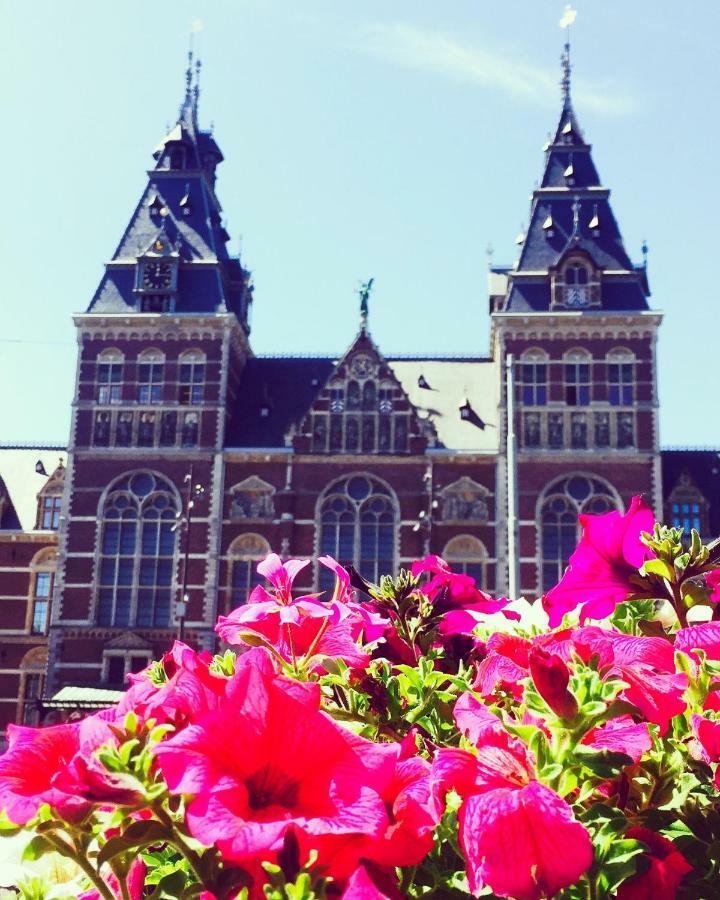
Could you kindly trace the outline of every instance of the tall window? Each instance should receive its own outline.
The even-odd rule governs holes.
[[[580,537],[579,513],[603,514],[621,507],[617,493],[608,482],[598,478],[578,474],[564,477],[550,484],[543,493],[540,500],[538,529],[540,537],[540,581],[543,593],[559,582]]]
[[[164,358],[160,351],[154,350],[148,350],[141,354],[138,361],[138,383],[137,398],[139,403],[146,404],[155,404],[161,402],[164,377]]]
[[[319,506],[320,550],[321,555],[330,555],[343,564],[351,564],[369,581],[376,583],[381,575],[395,573],[395,545],[398,514],[397,499],[390,489],[369,475],[354,475],[332,485],[325,493]],[[332,572],[323,568],[319,574],[319,583],[322,590],[330,588],[333,582]]]
[[[123,355],[117,350],[105,350],[98,356],[96,381],[97,391],[97,402],[102,404],[117,403],[121,402],[122,396],[123,364]]]
[[[565,400],[568,405],[575,406],[587,406],[590,402],[590,380],[591,358],[585,350],[574,350],[565,355]]]
[[[206,371],[205,356],[199,351],[187,351],[180,356],[179,373],[179,402],[184,405],[190,405],[202,403],[204,396]]]
[[[622,349],[617,349],[608,354],[607,368],[608,388],[608,399],[611,405],[616,406],[632,405],[633,401],[633,390],[635,375],[634,357],[630,352]]]
[[[479,588],[484,588],[486,581],[486,572],[487,552],[485,547],[480,540],[470,535],[458,535],[450,540],[446,545],[441,555],[449,564],[454,572],[467,575],[473,578]]]
[[[271,552],[270,544],[260,535],[252,533],[247,533],[240,536],[233,541],[228,550],[230,608],[234,609],[246,602],[250,593],[255,586],[263,584],[265,580],[257,571],[257,564]]]
[[[57,552],[51,548],[47,548],[35,555],[30,565],[31,574],[28,619],[27,625],[32,634],[47,634],[49,621],[49,614],[57,562]]]
[[[36,726],[40,724],[41,716],[41,702],[44,686],[47,663],[47,647],[34,647],[26,653],[20,663],[20,687],[18,701],[17,720],[25,725]]]
[[[171,620],[173,578],[176,566],[177,535],[176,526],[180,507],[175,489],[166,479],[152,472],[139,471],[122,477],[111,486],[100,511],[101,527],[97,605],[97,624],[118,627],[169,627]]]
[[[524,352],[520,364],[520,377],[522,404],[529,406],[544,406],[547,402],[548,363],[547,355],[542,351],[534,349]]]

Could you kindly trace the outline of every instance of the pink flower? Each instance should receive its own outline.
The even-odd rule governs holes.
[[[289,603],[292,599],[292,586],[299,572],[309,565],[310,559],[303,560],[293,559],[283,563],[277,554],[271,553],[257,565],[257,572],[265,577],[275,590],[278,601],[282,603]]]
[[[641,858],[647,864],[645,869],[621,884],[617,892],[617,900],[675,900],[678,888],[685,875],[692,870],[691,866],[670,840],[642,826],[635,826],[626,831],[626,837],[640,841],[648,846],[648,853]]]
[[[371,864],[360,866],[348,879],[340,900],[401,900],[402,896],[399,891],[397,883],[397,877],[394,872],[381,870]]]
[[[423,560],[414,562],[411,567],[411,574],[416,577],[424,573],[430,573],[434,576],[425,584],[423,590],[432,604],[435,613],[441,616],[440,631],[443,635],[458,634],[470,634],[479,623],[488,615],[503,611],[510,601],[506,598],[495,599],[477,587],[475,580],[471,576],[453,573],[447,562],[435,555],[428,555]],[[508,611],[504,614],[510,618],[520,618],[516,613]]]
[[[689,681],[685,674],[675,672],[673,648],[669,641],[662,638],[631,636],[593,626],[579,629],[574,635],[574,644],[578,653],[585,662],[589,662],[594,656],[597,660],[597,667],[604,679],[617,678],[627,683],[628,687],[622,690],[620,696],[634,705],[647,720],[659,726],[661,735],[665,733],[672,717],[684,713],[687,704],[683,696]]]
[[[602,515],[580,515],[583,533],[580,541],[559,584],[544,596],[543,605],[549,616],[550,628],[559,625],[566,613],[581,605],[580,621],[584,622],[587,618],[602,619],[612,613],[616,606],[639,590],[632,580],[645,561],[652,556],[651,551],[640,542],[640,536],[643,531],[652,532],[654,524],[653,512],[638,495],[632,499],[629,511],[623,515],[616,511]]]
[[[485,698],[494,694],[499,687],[512,692],[516,699],[521,699],[523,688],[520,683],[528,674],[529,653],[532,646],[530,641],[519,636],[496,633],[488,639],[486,647],[488,652],[485,658],[479,663],[473,687]]]
[[[720,621],[711,621],[680,629],[675,636],[674,649],[693,656],[692,650],[703,650],[708,660],[720,660]]]
[[[161,723],[172,723],[176,728],[182,727],[200,713],[217,707],[219,699],[225,692],[227,679],[212,673],[209,668],[212,658],[208,652],[198,653],[184,643],[176,641],[170,651],[163,656],[160,669],[166,679],[165,683],[154,683],[152,672],[152,667],[130,677],[132,684],[118,706],[119,715],[131,709],[144,720],[152,718]]]
[[[463,750],[439,749],[433,764],[434,793],[439,797],[452,788],[464,798],[459,814],[460,844],[466,859],[468,881],[471,892],[477,897],[486,885],[498,896],[529,900],[555,895],[560,889],[574,883],[592,863],[593,853],[590,837],[583,825],[576,821],[568,804],[548,787],[534,780],[530,759],[518,742],[511,743],[508,735],[507,747],[482,745],[475,756]]]
[[[576,698],[568,689],[570,674],[568,667],[557,654],[549,653],[539,646],[534,646],[530,652],[529,657],[529,670],[537,691],[551,710],[560,718],[571,719],[578,713],[578,706]]]
[[[705,575],[706,584],[710,592],[709,599],[711,603],[720,603],[720,568],[712,570]]]
[[[54,784],[55,777],[69,764],[79,749],[79,722],[39,728],[34,728],[10,724],[7,731],[9,748],[0,759],[0,808],[5,810],[10,820],[18,825],[23,825],[33,819],[42,803],[47,803],[72,819],[81,817],[91,806],[88,802],[58,789]]]
[[[652,740],[647,723],[635,723],[630,715],[622,715],[586,733],[582,739],[581,743],[600,750],[605,749],[615,752],[623,753],[632,758],[633,762],[637,763],[652,746]]]
[[[243,654],[217,710],[204,713],[192,725],[158,746],[155,752],[171,793],[189,795],[186,820],[193,836],[207,845],[216,844],[225,858],[255,872],[261,861],[275,861],[289,829],[295,831],[303,862],[313,848],[330,876],[344,878],[357,868],[360,860],[378,857],[394,866],[396,857],[405,865],[414,835],[416,862],[425,854],[427,821],[422,815],[424,774],[401,764],[399,745],[375,744],[339,726],[319,709],[320,691],[316,683],[301,683],[276,675],[268,652],[259,648]]]
[[[96,758],[95,751],[104,744],[118,743],[110,726],[118,719],[117,709],[102,711],[79,722],[38,728],[13,725],[8,726],[9,749],[0,758],[0,806],[15,824],[24,825],[34,817],[41,804],[46,803],[61,817],[71,821],[81,818],[96,804],[135,805],[142,800],[141,787],[134,778],[110,773]]]
[[[702,749],[705,761],[709,763],[714,762],[720,762],[720,722],[711,720],[697,714],[693,714],[691,718],[692,729],[695,736]]]
[[[582,824],[576,821],[568,804],[551,789],[535,780],[532,757],[523,743],[509,735],[498,718],[489,713],[469,694],[458,699],[461,709],[455,713],[458,725],[467,735],[474,734],[479,743],[476,755],[463,750],[441,748],[437,751],[432,768],[433,794],[439,806],[448,790],[453,789],[464,799],[459,814],[459,836],[466,862],[470,890],[476,896],[488,885],[495,895],[526,900],[534,900],[555,894],[561,889],[575,882],[592,863],[593,854],[590,836]]]

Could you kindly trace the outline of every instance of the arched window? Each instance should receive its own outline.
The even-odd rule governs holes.
[[[119,350],[113,349],[107,349],[101,352],[97,358],[96,377],[96,394],[97,402],[101,404],[109,404],[120,403],[122,399],[123,366],[124,360],[123,354]]]
[[[47,648],[38,646],[28,651],[23,657],[20,663],[20,682],[18,700],[18,708],[16,720],[24,725],[35,726],[41,724],[41,704],[47,668]]]
[[[138,358],[137,371],[137,399],[140,404],[156,404],[161,402],[164,378],[164,355],[160,350],[150,349],[142,352]]]
[[[486,572],[487,552],[483,543],[472,535],[458,535],[450,540],[446,545],[441,555],[450,566],[454,572],[471,576],[480,588],[484,588],[486,584]]]
[[[622,509],[622,504],[616,490],[604,479],[582,474],[573,474],[554,481],[542,492],[538,507],[538,524],[540,556],[540,583],[543,592],[547,591],[559,581],[578,542],[581,530],[578,518],[580,513],[600,514]]]
[[[329,487],[318,505],[320,555],[330,555],[343,564],[351,564],[369,581],[376,583],[381,575],[394,573],[396,535],[398,516],[397,500],[391,489],[370,475],[359,474],[347,477]],[[324,590],[332,586],[333,574],[322,567],[319,574],[320,589]]]
[[[666,518],[674,528],[683,528],[685,538],[690,538],[692,528],[702,536],[708,534],[708,502],[695,483],[688,471],[683,471],[669,495],[666,513]]]
[[[633,404],[633,389],[635,378],[635,361],[634,356],[630,351],[623,348],[615,348],[608,353],[607,362],[608,400],[612,406],[624,406]]]
[[[585,349],[574,349],[564,354],[565,372],[565,400],[568,406],[585,406],[589,405],[591,397],[591,356]]]
[[[202,403],[204,398],[206,371],[206,359],[204,354],[197,350],[190,350],[181,354],[179,362],[179,403],[185,405],[190,405]]]
[[[111,485],[100,507],[100,541],[98,565],[97,624],[116,627],[169,627],[171,620],[172,596],[177,554],[177,523],[180,507],[177,491],[169,481],[154,472],[138,471],[123,476]]]
[[[57,551],[53,548],[45,548],[34,556],[30,564],[30,594],[28,607],[27,628],[31,634],[45,635],[48,631],[49,619],[55,575],[57,568]]]
[[[527,406],[545,406],[547,402],[548,360],[547,352],[534,348],[523,352],[520,362],[520,380],[522,388],[522,403]]]
[[[246,533],[235,539],[231,544],[228,551],[229,588],[230,608],[234,609],[246,602],[250,593],[255,586],[264,583],[265,579],[257,571],[257,564],[271,552],[270,546],[265,538],[258,534],[252,533]]]

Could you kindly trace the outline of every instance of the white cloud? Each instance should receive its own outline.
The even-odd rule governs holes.
[[[496,89],[529,102],[550,105],[557,101],[559,91],[560,67],[554,70],[544,69],[506,55],[476,46],[467,46],[439,32],[422,30],[408,24],[398,23],[390,25],[378,24],[366,29],[361,45],[363,49],[398,65],[431,71],[460,81],[473,83]],[[573,77],[573,96],[583,108],[605,115],[625,115],[636,109],[634,100],[611,83],[595,84]]]

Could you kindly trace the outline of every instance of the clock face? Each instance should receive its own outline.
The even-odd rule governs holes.
[[[363,378],[371,375],[374,369],[374,364],[373,360],[370,356],[361,353],[354,356],[351,362],[350,367],[351,372],[354,376]]]
[[[147,289],[160,290],[166,290],[172,286],[172,276],[173,272],[171,263],[159,262],[145,262],[142,275],[142,287]]]

